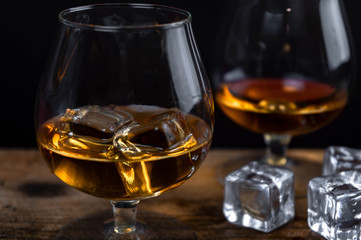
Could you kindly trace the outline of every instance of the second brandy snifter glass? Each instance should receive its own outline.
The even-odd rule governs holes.
[[[228,20],[221,34],[222,38],[217,45],[217,56],[216,69],[213,75],[214,85],[217,90],[216,101],[226,116],[241,126],[257,133],[263,134],[267,148],[266,155],[262,158],[267,163],[277,165],[287,165],[286,151],[291,137],[315,131],[331,122],[340,114],[346,105],[349,97],[349,86],[352,74],[353,54],[349,31],[342,1],[338,0],[302,0],[298,1],[280,0],[240,0],[232,2]],[[307,171],[313,172],[312,168],[301,174],[307,175]]]
[[[210,86],[192,34],[190,14],[183,10],[163,6],[142,4],[99,4],[68,9],[60,13],[59,18],[60,25],[53,52],[39,88],[36,110],[36,119],[37,141],[42,154],[52,172],[65,183],[90,195],[111,200],[114,212],[114,229],[104,233],[111,239],[145,239],[149,238],[156,239],[158,234],[165,238],[164,233],[169,232],[166,226],[161,226],[163,233],[157,233],[147,229],[147,221],[142,221],[143,226],[136,225],[136,207],[140,200],[157,196],[182,184],[196,172],[207,155],[211,141],[213,129],[213,102]]]

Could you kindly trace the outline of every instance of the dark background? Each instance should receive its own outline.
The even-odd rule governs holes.
[[[56,30],[58,13],[65,8],[94,3],[111,2],[113,1],[69,1],[56,1],[10,1],[1,5],[0,24],[1,89],[0,99],[1,109],[1,130],[0,147],[36,147],[35,135],[33,119],[33,111],[37,85],[44,67]],[[320,130],[307,135],[296,137],[292,140],[290,147],[319,148],[324,148],[331,145],[341,145],[356,148],[361,148],[361,143],[359,139],[361,135],[361,117],[359,113],[361,109],[361,85],[358,80],[361,72],[357,69],[351,100],[344,112],[337,120]],[[192,13],[193,19],[193,31],[210,80],[215,38],[219,33],[222,21],[227,14],[227,6],[233,3],[229,0],[218,1],[214,0],[181,0],[147,1],[143,0],[137,2],[162,4],[185,9]],[[264,146],[262,136],[253,133],[238,126],[226,118],[216,105],[216,120],[213,147],[251,148]],[[344,3],[353,37],[357,59],[361,59],[361,0],[344,0]],[[136,2],[134,1],[116,1],[120,2]]]

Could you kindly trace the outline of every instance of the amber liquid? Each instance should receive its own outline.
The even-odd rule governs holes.
[[[347,102],[347,95],[345,91],[337,89],[329,85],[323,83],[306,80],[292,79],[261,79],[247,79],[223,84],[216,94],[216,100],[223,112],[231,119],[238,124],[248,129],[258,133],[298,135],[308,133],[316,130],[326,125],[334,119],[341,113]]]
[[[145,158],[139,158],[133,159],[124,156],[109,143],[96,142],[62,133],[59,129],[61,120],[61,116],[56,117],[46,122],[38,129],[37,136],[38,144],[43,156],[52,172],[63,181],[69,185],[91,195],[103,198],[115,200],[123,200],[142,199],[156,196],[163,192],[174,188],[178,186],[188,179],[198,168],[206,156],[211,140],[211,130],[209,125],[198,117],[187,114],[185,119],[189,129],[196,141],[190,149],[185,147],[178,149],[174,149],[169,152],[154,154]],[[150,113],[143,113],[137,110],[137,106],[124,107],[125,111],[135,115],[136,121],[143,122],[140,120]],[[157,141],[156,137],[153,141]]]

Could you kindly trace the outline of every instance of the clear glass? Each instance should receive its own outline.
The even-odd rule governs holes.
[[[49,63],[46,67],[39,89],[35,115],[38,146],[51,171],[65,183],[90,195],[110,200],[114,211],[114,227],[103,235],[111,239],[147,239],[147,235],[157,238],[157,233],[148,234],[153,230],[147,230],[147,223],[137,224],[136,216],[138,204],[140,200],[157,196],[182,184],[193,175],[200,166],[208,153],[213,132],[214,114],[212,92],[193,35],[191,25],[191,15],[186,11],[165,6],[141,4],[99,4],[68,9],[59,14],[59,29]],[[165,232],[168,226],[163,226]]]
[[[266,154],[262,159],[266,162],[273,165],[290,165],[286,155],[287,149],[292,137],[313,132],[323,127],[339,116],[348,102],[350,83],[353,73],[354,55],[344,9],[341,0],[241,0],[232,2],[229,17],[224,25],[222,36],[217,45],[217,59],[213,76],[213,83],[216,89],[215,99],[224,114],[242,127],[264,136],[264,141],[267,147]]]

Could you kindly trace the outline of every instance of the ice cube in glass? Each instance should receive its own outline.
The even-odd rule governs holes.
[[[361,170],[361,150],[349,148],[348,147],[336,146],[332,146],[328,148],[327,148],[324,155],[323,165],[323,169],[322,173],[324,176],[327,175],[334,174],[343,171],[355,169],[357,170]]]
[[[122,153],[126,157],[130,159],[140,159],[152,157],[159,157],[188,149],[196,145],[197,142],[193,135],[189,130],[185,116],[181,111],[175,108],[164,109],[148,115],[144,119],[139,119],[119,129],[115,135],[113,141],[114,147]]]
[[[133,117],[128,113],[119,109],[118,107],[112,105],[108,106],[89,105],[84,107],[72,109],[67,109],[66,113],[61,117],[60,129],[61,133],[74,137],[78,137],[84,140],[89,140],[97,142],[111,142],[114,134],[116,130],[132,121]]]
[[[309,183],[308,188],[308,224],[311,229],[329,240],[344,239],[361,239],[361,173],[355,170],[350,170],[331,175],[313,178]]]
[[[264,232],[270,232],[292,220],[294,216],[294,175],[292,171],[283,167],[273,166],[260,162],[254,161],[250,163],[230,174],[225,179],[225,192],[223,208],[223,212],[227,220],[232,223],[241,226],[250,228]]]

